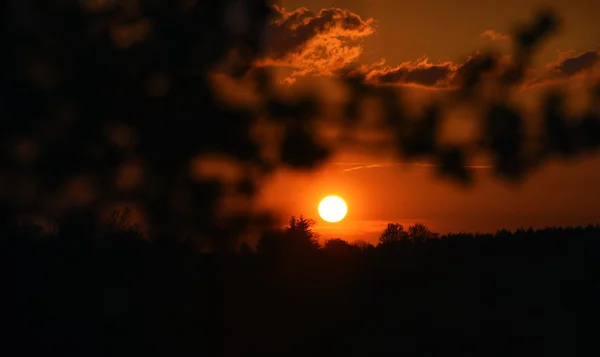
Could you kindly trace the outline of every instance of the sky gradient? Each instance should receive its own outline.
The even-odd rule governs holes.
[[[289,86],[310,78],[331,76],[335,71],[350,65],[357,66],[372,82],[403,87],[413,95],[429,97],[452,87],[454,77],[478,52],[493,49],[503,56],[510,55],[512,32],[518,21],[527,21],[541,5],[556,9],[562,21],[561,31],[543,45],[518,95],[524,107],[533,106],[537,96],[552,85],[564,85],[573,96],[572,109],[577,110],[579,94],[591,78],[597,78],[600,61],[600,25],[595,14],[600,13],[600,3],[589,1],[484,1],[462,0],[452,2],[428,0],[410,3],[390,0],[349,0],[343,1],[287,0],[281,2],[269,33],[268,52],[263,64],[283,69],[281,83]],[[349,208],[348,216],[341,223],[330,224],[318,219],[317,230],[326,238],[341,237],[347,240],[364,239],[373,242],[388,222],[425,223],[438,232],[463,231],[493,232],[501,228],[538,227],[595,223],[600,220],[600,155],[585,157],[573,162],[554,161],[531,174],[522,184],[512,185],[495,178],[485,164],[475,164],[476,185],[466,188],[437,177],[432,167],[399,161],[392,155],[370,155],[359,150],[341,151],[317,172],[308,174],[279,173],[263,190],[262,201],[283,215],[300,214],[317,219],[317,206],[320,199],[329,194],[339,195],[347,201]],[[452,131],[459,136],[468,130],[456,126]]]

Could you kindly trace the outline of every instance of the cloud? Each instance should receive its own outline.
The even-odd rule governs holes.
[[[430,63],[428,58],[424,57],[412,62],[405,62],[395,67],[391,67],[383,61],[372,66],[368,67],[363,67],[366,73],[366,79],[381,84],[413,84],[431,87],[442,85],[449,79],[450,75],[456,71],[456,65],[450,62],[445,62],[437,64]]]
[[[507,35],[505,35],[492,29],[488,29],[490,30],[486,30],[480,34],[480,37],[493,41],[502,41],[507,40],[511,37]]]
[[[462,82],[474,69],[483,67],[487,57],[477,52],[462,62],[455,62],[449,61],[433,63],[426,56],[413,61],[404,62],[394,67],[387,64],[384,59],[374,64],[360,66],[357,70],[365,74],[367,80],[382,85],[416,86],[420,88],[450,90],[455,89],[461,86]],[[586,76],[596,69],[600,69],[600,51],[588,51],[583,53],[563,55],[558,61],[546,65],[546,71],[536,72],[534,68],[526,68],[525,79],[521,88],[525,89],[543,85],[549,85],[558,81],[579,76]],[[494,66],[485,71],[484,78],[497,76],[507,69],[511,61],[510,55],[493,55],[495,62]]]
[[[553,68],[557,75],[562,76],[572,76],[577,74],[581,72],[592,68],[600,62],[600,55],[598,51],[588,51],[578,55],[565,58],[557,64]]]
[[[301,8],[291,11],[274,5],[275,15],[268,26],[266,37],[266,58],[259,64],[281,66],[293,69],[291,77],[313,74],[314,75],[328,75],[348,65],[357,61],[363,50],[362,40],[375,33],[374,19],[363,19],[358,15],[350,11],[338,8],[322,9],[317,13],[305,8]]]
[[[430,88],[445,89],[450,89],[455,88],[461,84],[461,81],[470,71],[479,66],[484,58],[478,51],[474,55],[470,56],[462,63],[457,63],[449,61],[436,63],[431,63],[427,57],[423,57],[414,61],[405,62],[395,67],[388,66],[383,59],[374,65],[361,67],[361,69],[366,75],[367,80],[380,84],[389,84],[415,86]],[[502,57],[497,57],[498,63],[503,63],[506,59]]]
[[[585,76],[593,73],[593,71],[600,68],[600,51],[595,51],[577,52],[572,51],[563,53],[558,61],[546,65],[547,70],[544,74],[537,76],[533,76],[525,83],[525,87],[534,87],[555,84],[570,78]]]
[[[429,89],[454,89],[460,86],[463,78],[474,68],[480,65],[483,57],[478,52],[462,61],[442,61],[434,62],[426,56],[392,66],[383,59],[376,63],[358,65],[359,59],[363,51],[363,41],[376,32],[375,22],[372,18],[364,19],[357,14],[345,9],[337,8],[321,9],[318,13],[305,8],[290,10],[274,5],[274,15],[267,28],[265,57],[258,61],[257,65],[277,68],[284,78],[281,82],[289,84],[294,83],[299,76],[330,76],[342,69],[353,67],[355,71],[365,75],[367,80],[377,84],[386,85],[411,86]],[[570,54],[547,66],[545,73],[537,74],[531,69],[527,70],[526,78],[523,88],[550,84],[559,79],[572,77],[595,67],[600,61],[599,51],[587,51],[576,55]],[[491,29],[482,32],[479,36],[494,41],[508,40],[510,37]],[[489,76],[497,75],[509,60],[509,56],[498,56],[498,66],[488,72]]]

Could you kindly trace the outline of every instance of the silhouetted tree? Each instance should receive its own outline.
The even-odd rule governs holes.
[[[409,233],[405,230],[403,225],[398,223],[389,223],[385,229],[382,233],[379,238],[379,244],[385,244],[394,243],[407,240],[409,239]]]
[[[408,231],[408,238],[415,242],[422,242],[426,240],[439,238],[439,234],[431,231],[428,227],[423,224],[417,223],[409,226]]]
[[[353,246],[361,252],[367,252],[372,250],[375,248],[373,244],[370,243],[363,240],[357,240],[352,243],[352,247]]]
[[[350,254],[354,251],[354,247],[344,240],[339,238],[335,238],[331,239],[328,239],[325,243],[323,247],[323,251],[336,255],[346,255]]]
[[[316,249],[320,249],[319,239],[319,235],[312,229],[316,223],[313,219],[307,219],[300,215],[297,219],[294,215],[290,218],[288,227],[286,229],[286,233],[290,238],[298,241],[300,245]]]
[[[500,238],[507,238],[512,236],[512,232],[509,232],[511,231],[505,229],[501,229],[496,232],[495,237]]]
[[[265,231],[261,236],[257,243],[256,249],[258,254],[267,255],[282,254],[284,244],[285,244],[283,231],[270,229]]]
[[[301,255],[310,254],[320,249],[319,239],[319,235],[312,229],[315,224],[314,220],[305,218],[302,215],[299,217],[292,216],[284,230],[272,229],[267,231],[262,235],[257,244],[257,252],[261,254],[272,255],[280,254],[285,256],[292,255]]]

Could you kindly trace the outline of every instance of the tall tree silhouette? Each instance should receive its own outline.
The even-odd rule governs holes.
[[[285,232],[285,239],[289,244],[289,248],[293,251],[293,255],[302,256],[310,255],[321,248],[319,242],[319,235],[313,231],[313,226],[316,224],[314,220],[305,218],[301,215],[297,218],[293,216],[289,219],[289,224]]]
[[[319,235],[312,230],[315,224],[314,220],[305,218],[301,215],[297,218],[293,215],[288,222],[288,226],[281,230],[269,230],[262,235],[257,245],[257,252],[264,254],[297,255],[311,254],[320,249],[319,239]]]
[[[431,231],[428,227],[423,224],[417,223],[409,226],[408,231],[408,237],[413,241],[417,242],[421,242],[426,240],[438,238],[439,234]]]
[[[405,230],[403,225],[398,223],[389,223],[385,229],[382,233],[379,238],[379,244],[387,244],[401,242],[409,239],[409,233]]]
[[[316,223],[314,220],[305,218],[301,214],[297,219],[294,215],[290,218],[288,228],[287,226],[286,231],[293,239],[297,239],[302,242],[302,244],[316,248],[320,248],[319,239],[319,235],[313,231],[313,228]]]

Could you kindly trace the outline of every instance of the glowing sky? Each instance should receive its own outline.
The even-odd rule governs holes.
[[[504,54],[510,52],[510,35],[516,21],[526,21],[540,5],[549,5],[558,12],[563,22],[562,31],[542,46],[527,83],[537,87],[525,89],[521,96],[527,105],[547,85],[560,81],[566,85],[577,85],[596,74],[600,63],[600,24],[597,20],[600,2],[581,0],[540,2],[525,0],[485,1],[467,0],[448,1],[424,0],[416,2],[393,0],[288,0],[280,2],[278,22],[272,24],[276,34],[271,37],[269,56],[263,62],[285,68],[287,85],[310,76],[326,76],[348,64],[359,64],[375,82],[420,87],[416,92],[432,88],[443,89],[450,84],[453,76],[478,50],[494,48]],[[407,165],[391,157],[371,156],[358,152],[341,152],[317,173],[300,175],[281,172],[266,188],[262,199],[283,214],[302,214],[316,219],[318,200],[330,194],[342,196],[348,204],[348,216],[339,224],[329,224],[320,220],[316,229],[326,237],[338,236],[348,240],[361,239],[373,240],[388,222],[395,221],[406,224],[422,222],[439,231],[494,231],[500,228],[536,227],[596,223],[600,218],[600,156],[587,157],[571,163],[554,162],[535,172],[520,186],[512,186],[492,177],[485,167],[477,168],[477,185],[466,189],[437,178],[430,167]]]

